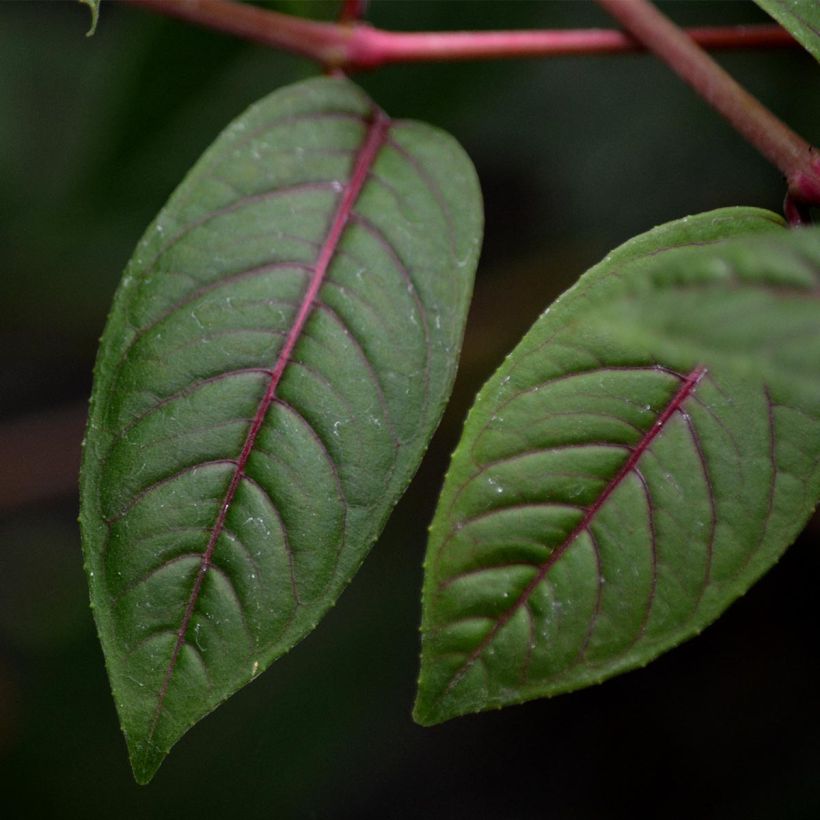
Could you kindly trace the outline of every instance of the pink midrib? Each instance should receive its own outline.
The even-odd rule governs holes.
[[[376,109],[372,114],[365,140],[357,156],[351,176],[343,192],[328,233],[319,252],[309,284],[292,325],[270,373],[270,379],[265,393],[256,410],[203,555],[177,636],[171,658],[158,695],[158,701],[149,733],[149,739],[155,731],[160,712],[182,649],[185,643],[188,630],[218,540],[224,529],[226,519],[254,446],[294,349],[314,308],[314,304],[351,214],[381,147],[385,142],[391,121],[381,110]]]
[[[629,457],[590,507],[588,507],[582,519],[560,545],[553,551],[515,601],[500,617],[449,682],[442,695],[450,691],[487,648],[499,632],[527,600],[555,565],[576,541],[580,535],[588,529],[596,515],[625,478],[636,466],[640,459],[674,414],[679,411],[685,401],[693,392],[706,373],[706,367],[698,366],[684,380],[681,386],[652,426],[643,436],[641,440],[632,450]]]

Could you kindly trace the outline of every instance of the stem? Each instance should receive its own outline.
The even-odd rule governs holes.
[[[621,23],[631,34],[665,62],[785,175],[788,185],[786,214],[792,224],[801,224],[806,221],[808,207],[820,205],[820,155],[807,141],[793,131],[741,86],[680,28],[667,18],[647,0],[598,0],[599,4]]]
[[[439,61],[618,53],[640,51],[644,47],[631,36],[615,30],[557,30],[490,32],[388,32],[348,18],[340,24],[311,21],[228,0],[125,0],[135,5],[260,43],[293,52],[317,61],[326,68],[369,69],[400,62]],[[792,47],[798,45],[785,30],[776,25],[700,28],[690,30],[691,36],[707,48]]]
[[[340,68],[349,64],[348,55],[351,37],[356,26],[313,21],[228,0],[125,0],[133,5],[140,6],[181,20],[217,30],[255,42],[281,49],[313,59],[329,69]]]
[[[389,63],[432,61],[454,61],[481,59],[624,53],[645,50],[637,40],[616,30],[600,29],[513,31],[490,32],[421,32],[407,33],[391,32],[359,26],[351,43],[351,61],[359,68],[375,68]],[[762,45],[787,46],[791,35],[775,26],[691,29],[692,37],[712,48],[738,48]]]

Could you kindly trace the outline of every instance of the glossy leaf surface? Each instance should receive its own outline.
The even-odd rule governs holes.
[[[421,677],[415,715],[424,724],[582,687],[643,664],[703,628],[771,566],[804,525],[820,494],[820,229],[785,232],[778,217],[758,210],[730,209],[691,217],[656,229],[618,248],[545,312],[479,394],[453,459],[432,527],[425,567]]]
[[[759,6],[791,33],[793,37],[811,53],[820,62],[820,4],[815,0],[754,0]]]
[[[479,187],[471,163],[453,139],[427,125],[389,120],[360,90],[346,80],[316,79],[276,92],[236,119],[199,161],[141,240],[120,285],[100,349],[83,465],[81,522],[92,600],[113,690],[136,777],[147,782],[173,743],[194,723],[310,632],[355,572],[418,465],[452,387],[479,247],[482,219]]]

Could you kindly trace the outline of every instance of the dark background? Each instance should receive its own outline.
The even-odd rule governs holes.
[[[419,600],[425,534],[449,455],[475,391],[546,305],[613,246],[656,224],[702,210],[741,203],[779,210],[785,188],[778,174],[662,65],[643,55],[392,67],[356,78],[392,116],[423,118],[454,133],[476,162],[486,198],[486,237],[461,370],[452,403],[417,477],[357,578],[314,634],[180,741],[149,787],[136,787],[131,777],[88,607],[77,526],[76,468],[96,343],[121,271],[143,229],[194,160],[236,114],[270,90],[316,72],[308,62],[105,0],[97,36],[86,41],[87,12],[73,3],[0,2],[0,639],[0,813],[7,817],[158,818],[216,817],[277,818],[820,818],[820,660],[815,592],[820,571],[817,520],[772,571],[703,635],[636,672],[584,691],[422,730],[409,719],[417,671]],[[374,0],[368,19],[390,29],[610,26],[596,6],[586,2],[416,2]],[[801,50],[720,55],[732,73],[809,140],[820,142],[820,71]],[[765,21],[751,2],[676,3],[664,6],[677,20],[691,24]],[[334,3],[289,2],[276,7],[332,18]]]

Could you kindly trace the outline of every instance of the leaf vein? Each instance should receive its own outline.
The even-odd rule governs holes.
[[[367,174],[388,136],[390,121],[380,110],[375,109],[351,176],[343,191],[342,197],[316,261],[314,272],[304,295],[302,304],[275,364],[266,393],[261,401],[241,452],[235,463],[235,469],[213,528],[177,634],[177,639],[160,688],[154,713],[147,736],[149,743],[155,732],[157,724],[197,602],[205,576],[211,563],[213,552],[259,432],[265,420],[269,407],[275,401],[277,388],[304,327],[313,309],[313,305],[346,227],[356,201],[366,181]]]
[[[528,600],[535,589],[547,576],[552,568],[575,542],[581,533],[588,531],[593,520],[599,511],[628,474],[632,472],[643,454],[665,427],[670,418],[677,412],[696,388],[706,373],[706,369],[700,365],[692,371],[670,400],[653,425],[646,433],[644,437],[596,500],[587,510],[582,519],[542,564],[532,580],[508,609],[495,619],[493,626],[470,654],[460,669],[454,674],[438,697],[442,698],[456,686],[476,661],[483,657],[484,652],[500,631],[509,621],[520,607]]]

